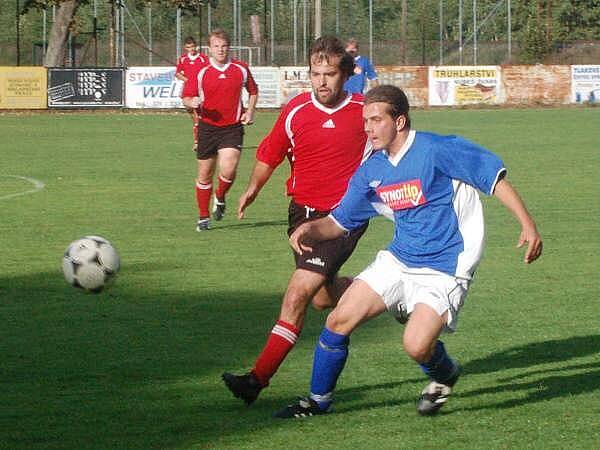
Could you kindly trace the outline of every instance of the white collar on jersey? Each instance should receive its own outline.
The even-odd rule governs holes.
[[[194,60],[201,57],[201,53],[199,52],[194,55],[190,55],[188,52],[187,57],[192,61],[196,61]]]
[[[231,59],[229,57],[224,65],[220,65],[215,61],[213,57],[210,57],[209,60],[211,65],[216,69],[222,72],[225,72],[231,63]]]
[[[318,109],[330,115],[336,112],[346,106],[350,102],[352,98],[352,94],[348,94],[346,98],[335,107],[333,108],[329,108],[319,102],[316,98],[313,91],[311,93],[311,100],[314,106]]]
[[[384,151],[388,157],[389,162],[396,167],[400,161],[408,151],[412,145],[415,139],[416,131],[414,130],[410,130],[405,142],[398,153],[394,157],[390,157],[388,151],[384,149]]]

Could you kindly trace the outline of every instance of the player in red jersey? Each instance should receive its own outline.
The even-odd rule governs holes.
[[[242,148],[244,131],[243,126],[252,124],[258,96],[258,88],[246,63],[229,57],[230,38],[223,30],[217,29],[210,33],[208,39],[210,54],[209,63],[200,70],[197,77],[198,96],[186,101],[188,106],[198,108],[200,117],[198,128],[199,145],[197,149],[198,173],[196,184],[196,196],[199,212],[196,231],[209,230],[209,207],[213,190],[212,180],[218,160],[218,185],[214,195],[212,212],[215,220],[221,220],[225,211],[225,197],[235,178]],[[248,107],[244,111],[241,99],[242,88],[246,89],[249,95]]]
[[[198,97],[197,76],[201,68],[205,66],[208,62],[208,57],[204,54],[198,51],[197,43],[193,37],[191,35],[185,39],[184,44],[185,54],[180,57],[177,64],[175,77],[184,82],[183,88],[181,94],[182,101],[185,105],[187,99],[188,103],[194,97]],[[193,131],[194,143],[193,150],[197,151],[198,133],[198,124],[199,118],[196,109],[191,107],[185,107],[193,122]]]
[[[239,200],[238,217],[243,218],[246,209],[254,200],[277,166],[287,157],[291,166],[291,175],[287,183],[288,194],[292,197],[289,209],[289,235],[304,222],[328,215],[341,199],[352,175],[368,153],[367,137],[364,131],[362,115],[363,95],[346,93],[343,88],[344,83],[353,72],[354,64],[352,57],[345,52],[343,44],[338,38],[324,37],[316,40],[311,47],[309,61],[312,92],[299,94],[284,107],[271,132],[261,143],[257,151],[257,160],[246,191]],[[223,373],[223,380],[234,395],[249,404],[253,402],[275,373],[299,337],[309,303],[319,310],[334,306],[352,279],[337,276],[338,269],[349,257],[366,228],[364,226],[338,239],[315,244],[311,252],[295,255],[296,268],[292,275],[283,299],[279,317],[250,373],[242,375]]]

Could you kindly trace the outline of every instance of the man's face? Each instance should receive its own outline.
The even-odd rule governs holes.
[[[220,64],[224,64],[228,59],[229,45],[226,40],[214,36],[210,38],[209,45],[209,49],[211,56],[216,62]]]
[[[345,51],[351,55],[352,57],[356,57],[358,54],[358,46],[355,44],[348,44],[345,49]]]
[[[194,55],[197,53],[197,48],[196,44],[190,43],[188,43],[184,45],[184,49],[187,54]]]
[[[340,57],[330,57],[328,62],[325,58],[319,58],[319,55],[311,55],[310,78],[314,95],[319,102],[325,106],[330,107],[334,107],[345,97],[345,93],[343,87],[346,78],[341,71],[339,67],[340,61]]]
[[[367,135],[373,143],[374,149],[378,150],[383,149],[389,149],[391,143],[394,141],[398,134],[399,121],[401,121],[405,118],[402,116],[397,120],[393,119],[389,112],[389,104],[381,102],[365,104],[363,111],[364,129]]]

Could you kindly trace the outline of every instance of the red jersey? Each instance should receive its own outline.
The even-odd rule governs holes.
[[[364,96],[360,94],[349,95],[336,108],[329,108],[319,103],[312,93],[301,93],[290,101],[282,110],[271,132],[263,140],[259,146],[256,157],[260,161],[274,168],[280,164],[286,156],[290,159],[291,175],[287,183],[288,193],[297,204],[311,207],[321,211],[329,211],[337,205],[343,196],[351,177],[370,150],[364,130],[362,114]]]
[[[197,76],[202,67],[204,67],[208,62],[208,57],[202,53],[197,53],[196,55],[192,56],[188,54],[180,56],[176,69],[176,73],[179,73],[185,76],[187,80],[184,84],[181,94],[181,97],[194,97],[198,96]]]
[[[198,74],[198,87],[199,95],[203,102],[200,111],[201,121],[210,125],[222,127],[240,123],[240,119],[243,112],[242,101],[242,88],[245,87],[249,95],[258,95],[258,87],[248,67],[244,62],[233,59],[229,60],[224,66],[220,67],[210,57],[209,64],[202,68]]]

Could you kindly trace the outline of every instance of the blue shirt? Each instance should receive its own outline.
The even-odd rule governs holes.
[[[344,85],[344,89],[349,93],[363,93],[366,83],[367,78],[371,80],[377,79],[377,75],[371,61],[367,58],[359,55],[354,58],[355,64],[354,75],[347,80]]]
[[[499,178],[506,170],[501,159],[486,149],[457,136],[442,136],[431,133],[411,131],[405,145],[394,158],[390,158],[386,151],[377,151],[355,173],[341,202],[331,215],[339,226],[347,230],[355,229],[373,217],[381,213],[381,202],[393,213],[395,225],[394,236],[387,248],[396,258],[410,268],[429,268],[454,276],[470,278],[481,257],[483,249],[483,213],[477,192],[471,188],[459,190],[460,185],[470,185],[487,194],[491,195]]]

